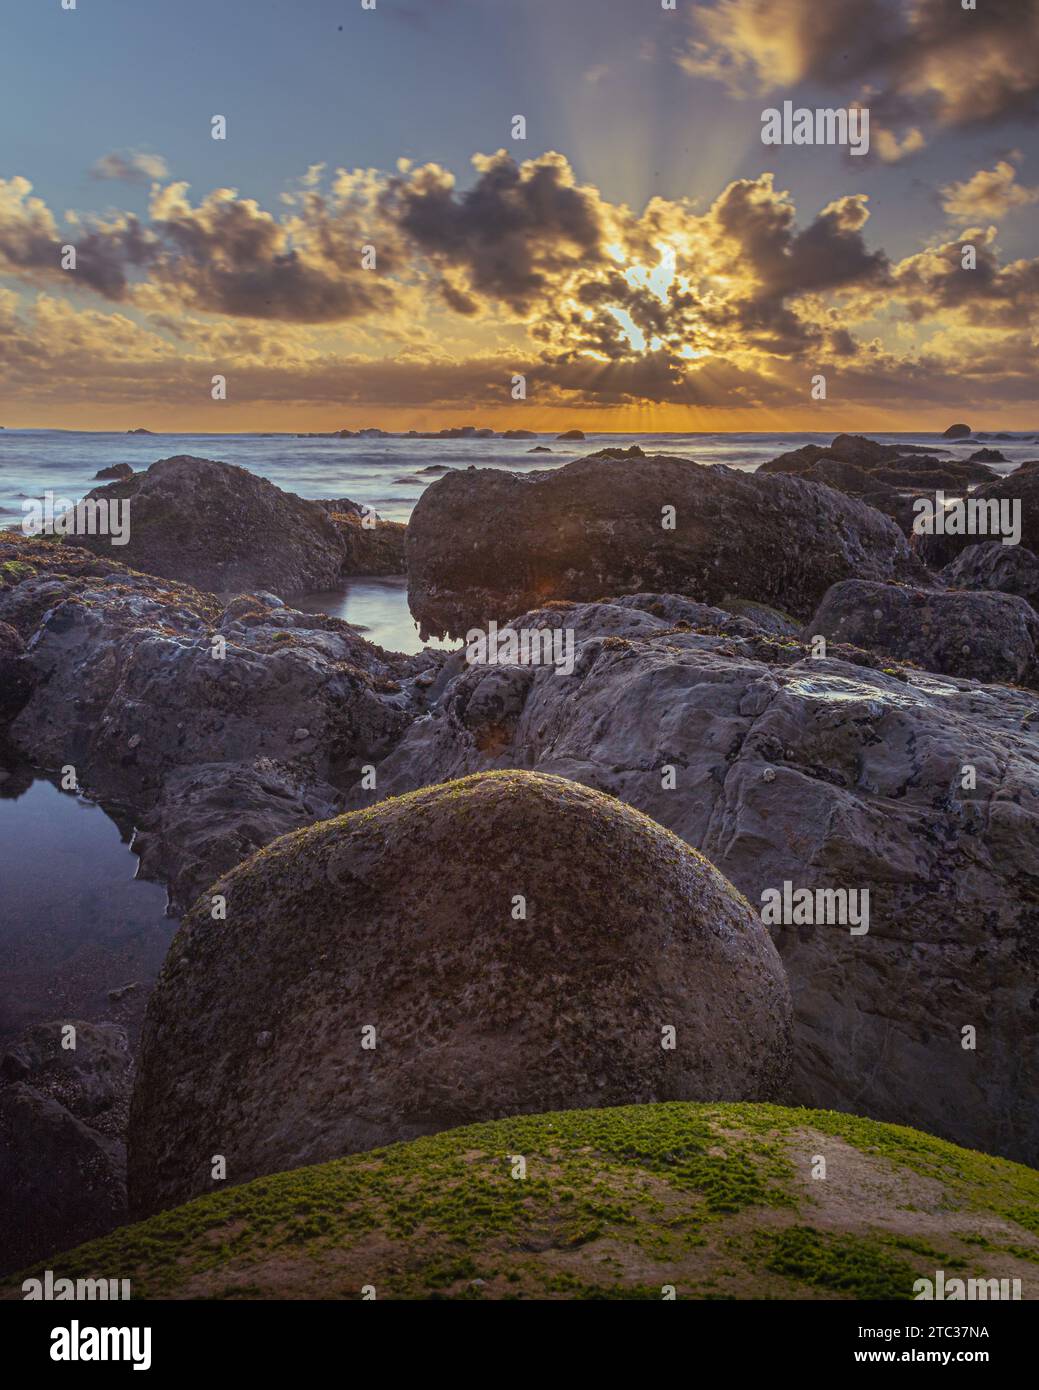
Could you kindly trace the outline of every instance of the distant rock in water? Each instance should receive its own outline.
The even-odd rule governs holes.
[[[529,454],[548,453],[552,453],[552,451],[549,447],[538,445],[527,451]]]
[[[970,425],[962,423],[954,423],[947,428],[943,433],[943,437],[951,439],[956,439],[969,437],[972,432]]]
[[[655,1100],[774,1098],[788,1068],[789,1001],[784,973],[768,933],[748,904],[707,861],[657,824],[615,800],[562,779],[515,771],[432,787],[278,840],[213,885],[227,901],[227,921],[214,921],[205,898],[188,914],[171,948],[148,1010],[129,1125],[132,1207],[146,1212],[213,1189],[210,1162],[217,1134],[231,1182],[505,1114]],[[674,1028],[674,1050],[661,1046],[663,1028]]]
[[[783,475],[743,473],[723,466],[701,467],[684,457],[612,455],[584,458],[555,470],[518,474],[489,468],[457,471],[426,488],[411,517],[406,544],[410,606],[423,634],[459,636],[494,619],[500,622],[548,599],[594,600],[603,596],[650,590],[682,594],[712,604],[728,595],[763,602],[805,620],[831,584],[842,578],[906,579],[923,574],[896,525],[876,511],[827,487]]]
[[[802,635],[806,642],[816,635],[914,663],[926,670],[982,681],[1039,686],[1039,616],[1024,599],[1015,595],[991,591],[927,590],[848,579],[831,587]]]
[[[585,433],[579,429],[571,429],[558,435],[556,440],[565,441],[580,441],[586,438]]]
[[[134,470],[130,464],[121,463],[100,469],[94,476],[94,480],[124,480],[134,476]]]
[[[141,427],[131,429],[127,430],[127,434],[134,435],[150,435],[153,433],[151,430]]]
[[[76,535],[76,543],[139,570],[215,592],[232,592],[260,587],[284,594],[332,588],[343,574],[400,571],[404,528],[387,532],[382,522],[368,530],[360,526],[361,508],[347,501],[352,511],[334,515],[322,502],[306,501],[235,465],[189,456],[177,456],[153,463],[148,469],[87,494],[90,498],[129,502],[129,543],[115,547],[107,535]]]
[[[527,429],[510,429],[502,433],[502,438],[507,439],[528,439],[537,437],[535,432]]]
[[[980,462],[987,463],[1006,462],[1008,461],[1000,450],[986,447],[975,451],[969,457],[969,462]]]

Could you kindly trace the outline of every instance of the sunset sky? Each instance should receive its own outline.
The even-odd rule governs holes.
[[[454,424],[612,430],[938,429],[961,417],[981,429],[1039,428],[1035,365],[1039,296],[1039,0],[891,0],[679,0],[673,13],[656,0],[378,0],[372,12],[349,0],[79,0],[5,0],[0,21],[0,425],[221,430],[435,429]],[[861,159],[833,146],[763,146],[760,113],[790,98],[797,106],[869,107],[871,152]],[[512,374],[527,375],[528,400],[510,400]],[[212,375],[226,376],[228,400],[211,400]],[[826,375],[828,400],[810,399],[814,374]],[[960,267],[964,242],[977,246],[977,269]],[[211,139],[212,116],[226,117],[227,140]],[[76,270],[61,269],[62,246],[76,246]],[[527,139],[512,138],[513,116],[526,117]],[[363,246],[376,247],[376,269],[362,267]]]

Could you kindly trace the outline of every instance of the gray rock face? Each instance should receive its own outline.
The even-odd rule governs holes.
[[[1003,682],[1039,686],[1039,615],[1023,598],[998,592],[925,590],[849,579],[831,587],[803,634],[806,641],[815,635],[889,655],[898,660],[911,662],[927,670],[988,682]]]
[[[206,886],[205,873],[229,867],[264,839],[334,811],[338,795],[360,776],[360,768],[388,750],[426,702],[422,683],[445,659],[429,652],[408,658],[386,654],[366,641],[350,625],[322,615],[306,615],[259,596],[242,596],[226,605],[184,586],[127,571],[114,562],[91,561],[82,550],[22,539],[4,547],[21,557],[18,582],[0,586],[0,622],[7,621],[28,641],[25,657],[34,692],[8,729],[13,745],[43,767],[75,766],[81,787],[127,804],[143,824],[147,861],[172,877],[175,908]],[[189,820],[193,812],[210,837],[203,843]]]
[[[417,722],[380,767],[377,797],[491,768],[520,767],[565,776],[612,793],[666,825],[699,850],[758,907],[763,889],[782,886],[870,890],[870,932],[853,938],[846,927],[782,927],[775,933],[790,979],[795,1012],[793,1097],[804,1104],[848,1110],[910,1125],[1033,1164],[1039,1159],[1039,1115],[1020,1098],[1039,1089],[1039,960],[1034,946],[1039,897],[1039,698],[1027,691],[906,670],[889,673],[835,659],[813,660],[791,640],[683,632],[647,611],[627,612],[604,603],[545,610],[515,619],[516,626],[568,626],[576,632],[576,671],[568,678],[548,667],[472,666],[447,681],[434,716]],[[963,1050],[961,1029],[978,1028],[977,1050]],[[675,768],[676,787],[665,787],[664,767]]]
[[[651,591],[676,593],[715,605],[726,595],[770,604],[805,620],[832,582],[855,575],[876,579],[908,578],[922,574],[897,527],[873,509],[828,488],[784,475],[740,473],[725,467],[702,467],[681,458],[580,459],[558,470],[517,475],[491,468],[451,473],[432,484],[419,499],[407,531],[409,602],[422,632],[458,636],[493,619],[503,621],[545,599],[594,600],[608,594]],[[665,507],[676,508],[675,530],[662,527]]]
[[[123,1121],[105,1126],[103,1117],[124,1107],[129,1097],[131,1060],[125,1029],[113,1023],[92,1023],[80,1020],[74,1022],[76,1048],[62,1046],[63,1031],[67,1023],[63,1020],[33,1025],[0,1057],[0,1078],[4,1081],[23,1081],[58,1101],[79,1118],[118,1132]]]
[[[951,563],[940,572],[939,579],[950,587],[972,590],[994,590],[1017,595],[1028,600],[1035,607],[1039,608],[1039,556],[1021,545],[1004,546],[1001,541],[988,541],[966,546]]]
[[[562,779],[511,773],[434,788],[284,838],[219,881],[228,920],[214,923],[201,902],[187,917],[171,948],[147,1014],[131,1114],[130,1177],[132,1207],[148,1211],[208,1190],[214,1144],[226,1157],[230,1182],[483,1119],[552,1109],[666,1099],[775,1097],[788,1065],[789,999],[778,956],[757,916],[714,868],[675,837],[632,809]],[[674,1050],[661,1046],[666,1028],[674,1027]]]

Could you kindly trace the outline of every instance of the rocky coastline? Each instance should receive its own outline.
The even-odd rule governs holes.
[[[233,1184],[465,1125],[548,1111],[676,1102],[780,1103],[889,1121],[1016,1162],[1039,1166],[1039,1122],[1024,1100],[1039,1088],[1039,469],[996,476],[988,463],[844,436],[773,459],[755,473],[614,449],[546,471],[447,470],[422,493],[408,526],[383,521],[347,498],[307,502],[231,464],[178,455],[94,489],[89,498],[130,503],[131,537],[0,535],[0,736],[36,768],[71,768],[87,796],[115,801],[134,819],[141,874],[164,883],[181,926],[152,997],[137,1057],[115,1023],[80,1024],[85,1043],[72,1069],[53,1049],[54,1020],[42,1020],[0,1058],[0,1168],[21,1203],[47,1202],[53,1223],[21,1231],[10,1269],[210,1190],[208,1138],[194,1140],[187,1110],[225,1136]],[[343,620],[294,610],[292,596],[355,575],[404,574],[421,634],[464,639],[472,628],[570,635],[573,673],[520,662],[470,664],[462,651],[384,652]],[[785,883],[871,890],[869,932],[828,925],[762,925],[762,894]],[[1019,506],[1020,541],[915,531],[913,500],[934,493]],[[357,1040],[368,1024],[387,1040],[369,1054]],[[660,1049],[662,1027],[676,1029],[675,1049]]]

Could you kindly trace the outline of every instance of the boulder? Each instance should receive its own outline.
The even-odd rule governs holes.
[[[849,579],[831,587],[802,635],[807,642],[817,635],[918,665],[927,671],[960,676],[984,682],[1003,682],[1039,686],[1039,616],[1023,598],[1000,592],[928,590]]]
[[[971,454],[968,461],[974,462],[993,463],[1004,463],[1008,461],[1003,453],[997,449],[986,448],[977,450]]]
[[[158,461],[130,478],[92,491],[87,497],[129,503],[129,543],[116,548],[107,535],[76,535],[76,542],[96,553],[106,552],[120,562],[154,575],[189,583],[218,593],[260,586],[282,594],[333,587],[343,570],[344,549],[337,528],[320,504],[305,501],[238,466],[189,456],[178,456]]]
[[[134,476],[134,470],[130,464],[121,463],[100,469],[94,476],[95,480],[124,480]]]
[[[503,432],[501,437],[505,439],[523,439],[536,438],[536,432],[524,429],[510,429]]]
[[[459,470],[436,481],[420,496],[410,521],[406,546],[410,606],[423,634],[458,636],[493,619],[503,621],[546,598],[593,600],[604,595],[650,590],[679,593],[706,603],[718,603],[725,594],[773,605],[803,619],[808,617],[832,582],[854,575],[875,579],[906,579],[923,575],[898,528],[888,518],[831,488],[784,475],[740,472],[723,466],[701,467],[686,459],[659,455],[643,458],[585,458],[555,470],[516,474],[496,469]],[[669,507],[675,510],[674,529],[664,529]]]
[[[658,825],[620,803],[562,779],[517,772],[435,787],[285,837],[219,880],[214,889],[227,899],[227,920],[214,923],[204,902],[189,913],[172,945],[147,1013],[131,1112],[129,1174],[134,1210],[152,1210],[212,1189],[211,1158],[216,1144],[231,1182],[484,1119],[562,1107],[718,1097],[752,1099],[776,1096],[788,1066],[788,995],[780,963],[766,931],[745,901],[708,862]],[[666,1028],[675,1028],[673,1051],[660,1045]]]
[[[1039,556],[1022,545],[1006,546],[1000,541],[986,541],[966,546],[949,565],[940,572],[939,579],[951,588],[974,590],[994,590],[1017,595],[1029,601],[1034,608],[1039,608]]]
[[[1039,1113],[1019,1101],[1039,1089],[1039,960],[1033,947],[1039,886],[1039,699],[1034,692],[931,674],[832,646],[823,660],[794,639],[678,629],[671,617],[605,603],[544,608],[513,620],[516,627],[567,627],[575,633],[575,673],[567,678],[544,666],[465,666],[463,658],[447,669],[433,717],[416,722],[378,769],[378,791],[354,796],[355,805],[487,769],[518,767],[564,776],[616,795],[668,827],[708,857],[753,903],[785,882],[817,889],[870,889],[870,932],[856,937],[840,927],[777,927],[776,938],[790,978],[795,1012],[792,1097],[802,1103],[915,1125],[969,1146],[1035,1163],[1039,1160]],[[979,1029],[977,1050],[964,1050],[961,1030],[968,1022]],[[977,785],[963,786],[968,763]]]
[[[962,423],[954,423],[947,428],[943,433],[942,437],[952,439],[959,439],[969,437],[973,431],[969,425]]]
[[[556,436],[557,440],[564,441],[581,441],[586,438],[585,433],[579,429],[571,429]]]

